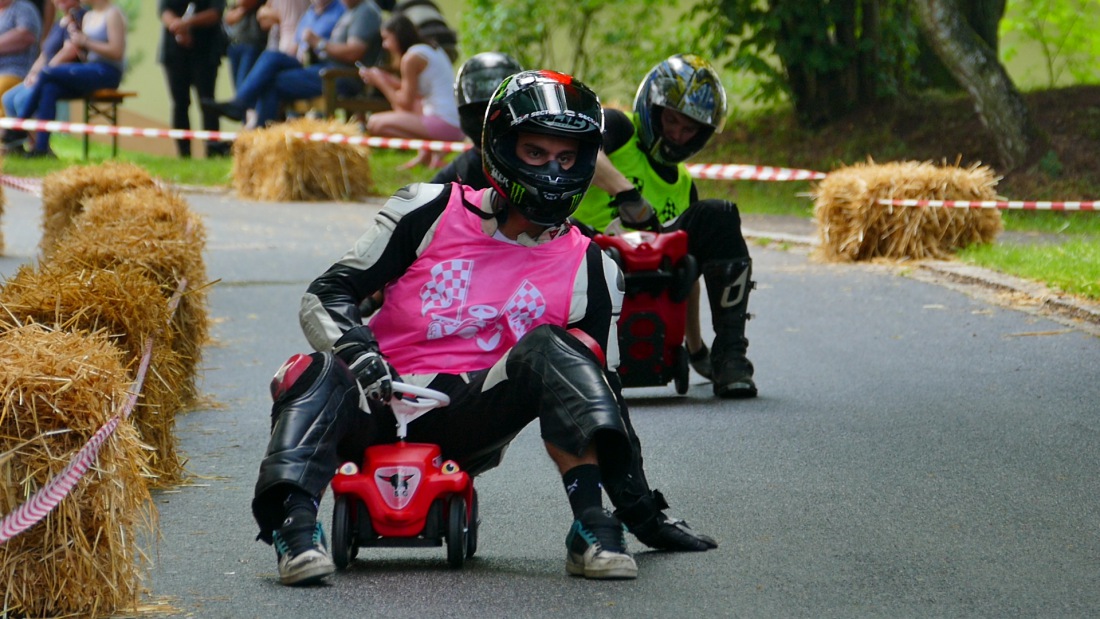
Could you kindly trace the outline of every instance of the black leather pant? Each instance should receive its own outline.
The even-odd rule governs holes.
[[[577,456],[595,441],[607,491],[618,508],[629,504],[649,492],[641,467],[640,444],[630,424],[616,374],[601,369],[592,352],[560,327],[542,326],[531,331],[492,368],[463,375],[439,375],[429,386],[449,394],[452,402],[410,423],[407,440],[439,444],[444,458],[455,460],[474,476],[499,464],[508,443],[527,425],[538,418],[542,439]],[[395,441],[395,419],[388,407],[377,406],[370,415],[360,410],[354,380],[344,363],[329,353],[313,353],[309,369],[272,406],[272,434],[256,483],[253,511],[261,530],[260,538],[269,540],[271,531],[283,521],[281,503],[290,489],[298,489],[320,498],[340,463],[349,460],[359,461],[366,446]]]

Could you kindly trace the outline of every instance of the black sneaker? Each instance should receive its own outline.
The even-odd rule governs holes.
[[[205,110],[212,111],[230,120],[238,122],[243,121],[245,114],[245,110],[238,104],[234,101],[219,102],[212,99],[205,98],[200,100],[201,107]]]
[[[601,508],[593,507],[583,512],[580,518],[574,521],[566,539],[567,551],[567,572],[572,575],[582,576],[592,579],[632,579],[637,577],[637,566],[632,556],[627,552],[623,525],[609,512]]]
[[[718,544],[713,537],[693,531],[684,520],[671,518],[659,512],[656,518],[650,520],[640,526],[630,529],[636,538],[648,547],[660,550],[683,552],[699,552],[717,548]]]
[[[293,518],[288,518],[280,529],[273,532],[273,544],[276,550],[280,580],[285,586],[315,584],[335,572],[336,567],[327,549],[322,526],[317,521],[296,523]]]

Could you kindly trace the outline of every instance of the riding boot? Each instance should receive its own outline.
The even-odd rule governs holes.
[[[753,380],[753,364],[746,358],[748,341],[745,335],[746,321],[751,317],[747,311],[750,291],[756,285],[751,279],[751,258],[746,258],[704,263],[703,271],[711,308],[713,325],[716,335],[711,350],[711,365],[713,369],[713,391],[716,396],[724,398],[746,398],[757,397],[757,388]]]

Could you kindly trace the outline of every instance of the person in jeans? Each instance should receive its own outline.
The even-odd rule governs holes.
[[[321,70],[327,67],[354,68],[356,62],[371,64],[377,62],[381,49],[381,14],[374,0],[314,0],[311,8],[298,23],[298,45],[296,58],[278,51],[268,50],[261,54],[232,101],[220,102],[205,100],[204,105],[230,119],[241,122],[247,109],[255,108],[257,125],[261,126],[278,118],[279,103],[316,98],[322,94]],[[337,87],[343,96],[352,96],[362,90],[362,83],[353,78],[339,81]]]
[[[43,24],[41,14],[29,0],[0,0],[0,94],[3,94],[23,81],[34,63],[38,54],[38,42],[43,30]]]
[[[617,376],[616,320],[623,296],[621,273],[613,261],[566,220],[591,182],[600,145],[601,109],[596,94],[570,76],[546,70],[517,73],[501,84],[487,114],[483,153],[492,188],[478,190],[458,184],[413,184],[396,192],[350,252],[309,285],[298,312],[303,332],[316,353],[294,356],[277,371],[270,387],[273,397],[271,438],[260,465],[252,507],[263,540],[275,546],[280,581],[288,586],[315,583],[335,572],[317,516],[318,502],[341,462],[360,458],[366,446],[396,441],[394,413],[387,404],[393,394],[392,378],[446,392],[451,404],[428,412],[408,425],[407,440],[439,444],[444,459],[452,459],[473,476],[500,465],[505,447],[529,424],[537,419],[546,450],[559,471],[574,520],[566,536],[566,572],[592,579],[636,578],[638,567],[626,547],[624,525],[644,544],[665,550],[706,551],[718,544],[662,513],[668,504],[646,482],[638,437],[633,430]],[[384,288],[387,300],[365,325],[358,304]],[[614,515],[602,506],[604,489],[617,509]]]
[[[73,45],[66,45],[69,35],[67,26],[70,21],[81,21],[84,11],[78,0],[52,0],[50,14],[60,14],[62,18],[53,23],[42,43],[40,54],[23,81],[3,94],[2,99],[4,115],[17,118],[41,72],[45,67],[80,61]],[[30,135],[25,130],[7,129],[3,136],[3,150],[9,153],[21,151]]]
[[[229,62],[229,73],[236,93],[254,64],[267,45],[268,33],[264,31],[258,18],[259,11],[265,4],[266,0],[239,0],[226,9],[223,19],[224,27],[228,37],[227,58]]]
[[[69,24],[69,40],[81,62],[44,67],[18,115],[22,118],[34,118],[40,120],[55,120],[58,101],[82,97],[100,89],[117,88],[122,79],[126,46],[126,21],[121,9],[110,0],[87,0],[88,10],[78,24],[74,22]],[[32,157],[53,157],[49,132],[39,131],[36,135],[33,150],[27,154]]]

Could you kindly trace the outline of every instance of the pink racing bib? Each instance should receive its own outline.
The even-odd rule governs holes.
[[[577,229],[535,247],[521,246],[486,236],[479,217],[465,207],[462,200],[479,205],[485,191],[456,185],[431,243],[400,278],[386,288],[385,302],[369,323],[386,358],[403,375],[464,372],[488,368],[534,327],[544,324],[567,325],[574,281],[589,242]]]

